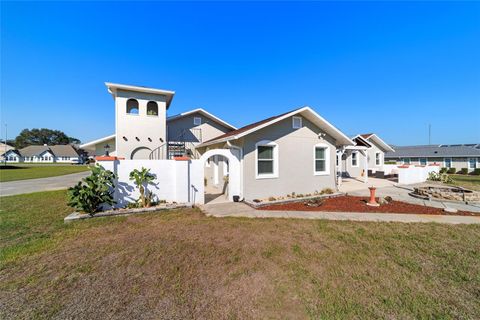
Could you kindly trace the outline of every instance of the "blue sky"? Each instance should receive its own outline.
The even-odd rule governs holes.
[[[177,91],[169,111],[170,115],[195,108],[202,107],[236,126],[240,126],[307,104],[348,135],[375,131],[389,143],[401,145],[428,143],[428,124],[432,124],[432,143],[480,143],[480,3],[387,2],[263,3],[201,3],[57,2],[49,3],[1,2],[1,136],[4,137],[4,124],[8,123],[9,138],[13,137],[24,128],[43,127],[62,130],[84,142],[114,133],[114,104],[104,85],[105,81],[147,86]]]

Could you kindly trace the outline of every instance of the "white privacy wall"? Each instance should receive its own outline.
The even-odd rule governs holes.
[[[391,164],[393,165],[383,165],[382,169],[386,175],[398,174],[398,184],[411,184],[425,182],[427,179],[430,172],[439,172],[439,166],[431,166],[433,165],[425,166],[419,166],[411,165],[407,167]]]
[[[116,186],[114,196],[116,203],[115,207],[123,207],[130,202],[136,201],[139,197],[139,192],[134,183],[129,178],[130,172],[136,169],[140,170],[143,167],[150,169],[150,173],[154,174],[156,178],[153,183],[146,186],[147,190],[155,195],[154,200],[165,200],[169,202],[188,203],[193,203],[202,204],[204,200],[203,169],[202,165],[199,160],[180,161],[170,160],[145,160],[129,160],[99,161],[98,163],[106,169],[112,171],[117,175]]]

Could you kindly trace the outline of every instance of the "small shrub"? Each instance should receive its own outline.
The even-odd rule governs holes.
[[[253,199],[252,201],[255,203],[259,203],[263,201],[259,199]]]
[[[302,194],[297,194],[296,198],[297,197],[298,198],[302,198],[305,196]]]
[[[312,207],[317,207],[321,206],[324,202],[325,201],[321,198],[313,198],[304,202],[304,205]]]
[[[446,173],[442,173],[430,172],[428,176],[427,180],[432,181],[439,181],[445,183],[452,183],[453,181],[451,177],[447,174]]]
[[[276,198],[272,196],[267,199],[270,201],[275,201],[276,199]]]
[[[449,168],[447,171],[448,174],[455,174],[456,172],[456,168]]]
[[[292,198],[295,198],[296,197],[296,193],[294,192],[292,192],[291,195]]]
[[[113,205],[115,202],[113,198],[113,193],[115,174],[110,171],[105,169],[99,165],[91,168],[91,175],[83,179],[74,186],[68,189],[68,205],[79,211],[88,213],[88,214],[93,215],[99,211],[100,211],[103,205]]]
[[[324,188],[321,192],[321,194],[332,194],[335,192],[330,188]]]
[[[439,172],[442,174],[443,173],[447,173],[448,169],[449,168],[443,167],[442,167]]]
[[[480,168],[478,168],[474,169],[474,171],[470,174],[475,175],[480,175]]]
[[[398,163],[395,161],[385,161],[384,164],[389,164],[394,165]]]
[[[461,170],[457,173],[465,175],[468,174],[468,169],[466,168],[461,168]]]
[[[384,200],[388,203],[392,202],[393,200],[391,196],[387,196],[383,198],[385,199]]]

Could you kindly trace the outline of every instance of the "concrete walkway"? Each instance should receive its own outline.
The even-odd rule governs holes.
[[[45,191],[66,189],[74,185],[83,178],[89,175],[90,171],[83,172],[65,175],[60,176],[36,179],[21,180],[17,181],[5,182],[0,183],[0,196],[5,196],[14,195],[37,192]]]
[[[318,219],[350,221],[390,222],[395,222],[414,223],[419,222],[424,223],[431,222],[451,224],[480,224],[480,217],[466,216],[445,216],[437,215],[403,214],[379,213],[358,213],[336,212],[322,212],[300,211],[279,211],[257,210],[243,203],[221,203],[217,204],[207,204],[200,207],[205,212],[207,216],[220,217],[236,217],[259,218],[284,218],[307,219]]]

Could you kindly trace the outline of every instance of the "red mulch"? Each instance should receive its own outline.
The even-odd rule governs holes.
[[[340,197],[336,197],[324,199],[323,204],[317,207],[305,206],[304,201],[281,204],[270,205],[257,208],[260,210],[296,211],[314,211],[337,212],[357,212],[388,213],[426,214],[429,215],[451,215],[474,216],[480,216],[480,213],[477,213],[465,211],[459,211],[456,213],[450,213],[443,211],[443,209],[424,206],[395,201],[376,207],[367,206],[368,197],[341,196]]]

